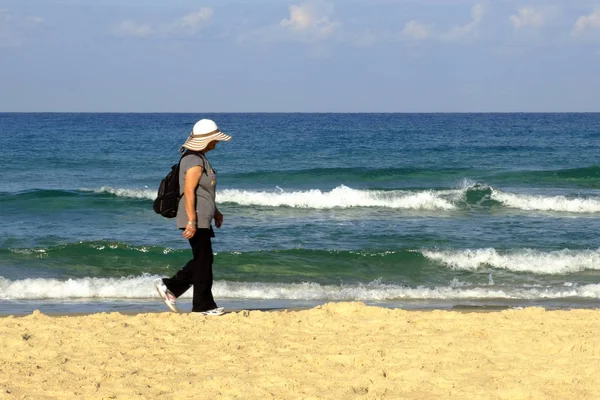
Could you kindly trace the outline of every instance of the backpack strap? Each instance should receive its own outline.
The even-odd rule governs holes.
[[[189,155],[194,155],[199,156],[202,160],[202,164],[203,172],[207,177],[208,175],[208,173],[206,167],[206,160],[205,156],[201,152],[197,152],[189,150],[186,150],[184,154],[181,157],[179,163],[181,163],[181,160],[185,157]]]

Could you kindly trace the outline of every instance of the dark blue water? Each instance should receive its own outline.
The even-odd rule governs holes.
[[[550,307],[597,307],[600,295],[600,218],[600,114],[0,114],[0,313],[21,312],[43,307],[71,311],[158,307],[152,281],[175,272],[191,255],[173,222],[152,213],[152,203],[159,182],[178,158],[178,150],[198,118],[213,118],[233,139],[207,155],[218,172],[218,202],[226,222],[215,238],[215,295],[222,305],[304,306],[335,300],[357,300],[397,307],[446,307],[458,305],[542,305]]]

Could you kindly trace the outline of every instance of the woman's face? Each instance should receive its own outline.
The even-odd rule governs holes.
[[[206,147],[204,150],[204,152],[207,152],[212,150],[215,149],[216,145],[218,141],[211,141]]]

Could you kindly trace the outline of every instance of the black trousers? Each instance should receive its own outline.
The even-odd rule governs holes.
[[[189,240],[193,254],[193,258],[180,270],[172,278],[164,278],[163,282],[166,286],[176,297],[180,297],[184,293],[193,285],[193,291],[192,312],[208,311],[217,307],[212,294],[213,272],[212,273],[213,256],[212,245],[211,241],[212,231],[208,229],[198,229],[193,237]]]

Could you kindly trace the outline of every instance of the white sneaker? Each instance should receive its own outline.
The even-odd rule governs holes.
[[[195,314],[205,315],[210,316],[219,316],[225,314],[225,311],[223,307],[219,307],[214,309],[200,312],[195,312]]]
[[[176,305],[176,299],[174,295],[169,291],[162,281],[155,282],[155,286],[160,296],[165,304],[170,310],[174,312],[178,312]]]

